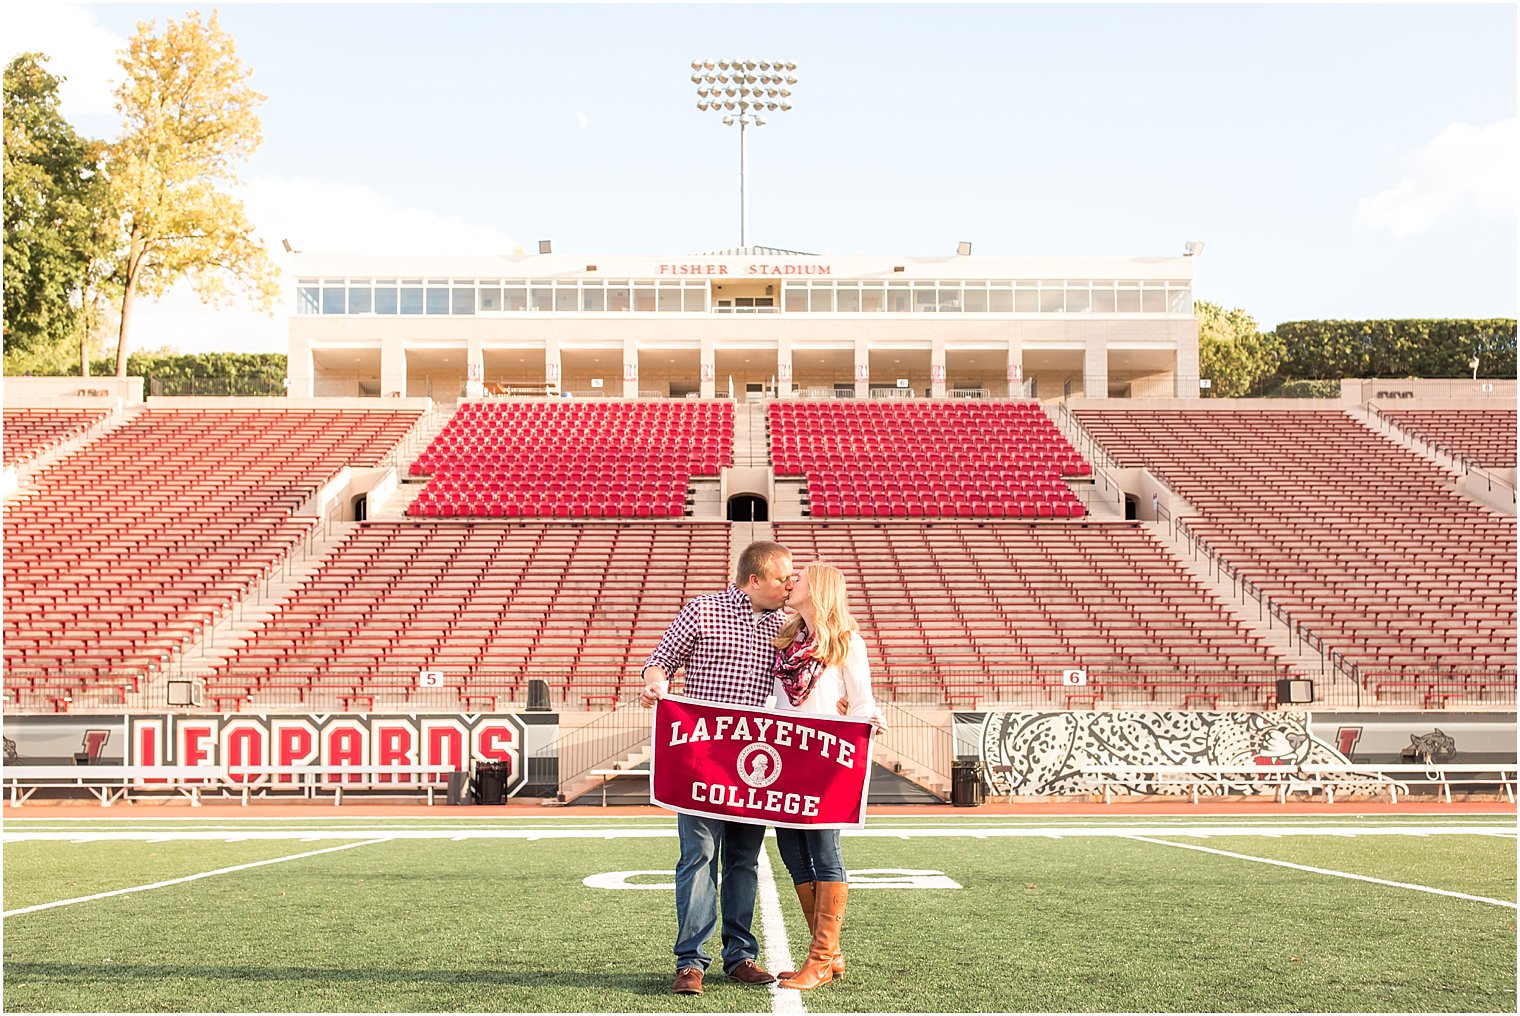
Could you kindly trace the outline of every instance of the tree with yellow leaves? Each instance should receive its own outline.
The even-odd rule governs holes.
[[[237,290],[271,314],[278,295],[277,271],[232,190],[238,183],[236,164],[250,157],[263,139],[255,109],[266,98],[248,85],[250,74],[237,57],[232,36],[221,30],[214,10],[206,23],[193,11],[180,22],[168,21],[161,35],[153,22],[140,22],[119,61],[126,75],[116,92],[117,108],[124,118],[123,135],[111,148],[106,164],[119,215],[118,281],[122,291],[117,376],[126,376],[131,312],[136,295],[159,296],[181,279],[187,279],[206,303],[225,304]]]

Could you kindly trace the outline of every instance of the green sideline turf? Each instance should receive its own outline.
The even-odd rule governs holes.
[[[942,869],[964,889],[857,890],[852,896],[844,937],[851,971],[844,982],[802,996],[813,1012],[904,1011],[1515,1011],[1516,910],[1120,838],[860,838],[845,841],[850,867]],[[771,1012],[771,994],[714,977],[700,1000],[671,996],[673,895],[669,890],[607,891],[581,885],[589,873],[671,869],[674,839],[423,840],[392,841],[4,919],[6,1011],[410,1011]],[[343,841],[288,839],[260,841],[7,842],[4,857],[6,910],[327,847]],[[1224,850],[1515,901],[1515,838],[1478,835],[1165,837]],[[804,954],[806,936],[773,841],[769,846],[794,958]],[[6,822],[7,833],[41,827]]]

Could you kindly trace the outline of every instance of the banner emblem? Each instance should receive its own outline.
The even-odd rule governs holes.
[[[779,752],[767,743],[757,742],[743,749],[738,756],[739,777],[748,785],[757,788],[764,788],[775,782],[781,773],[782,764]]]

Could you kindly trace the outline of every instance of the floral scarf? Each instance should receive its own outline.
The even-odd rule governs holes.
[[[799,630],[798,636],[789,647],[777,650],[773,669],[776,677],[781,683],[791,704],[798,707],[808,698],[824,668],[824,664],[812,655],[816,639],[813,633]]]

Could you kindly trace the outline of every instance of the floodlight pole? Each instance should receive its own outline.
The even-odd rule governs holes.
[[[736,121],[740,129],[740,248],[748,247],[747,152],[747,130],[749,126],[763,126],[766,122],[761,113],[790,111],[790,86],[796,85],[796,64],[790,61],[695,60],[690,64],[693,72],[691,80],[697,86],[698,110],[722,114],[724,125],[732,126]]]
[[[747,163],[747,133],[748,117],[741,117],[739,121],[740,151],[740,169],[739,180],[740,202],[740,248],[747,248],[747,198],[746,185]]]

